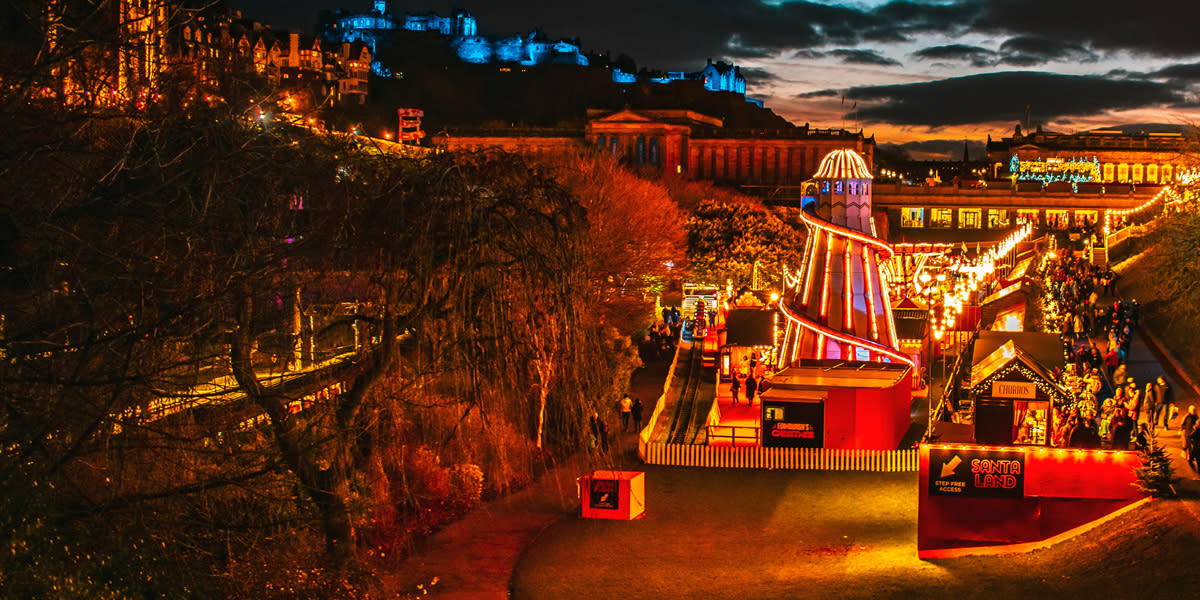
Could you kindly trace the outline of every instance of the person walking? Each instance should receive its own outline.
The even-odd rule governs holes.
[[[594,449],[599,448],[600,438],[600,420],[597,411],[593,411],[593,415],[589,419],[590,443],[589,448]]]
[[[738,405],[741,387],[740,380],[740,373],[735,372],[730,383],[730,387],[733,405]]]
[[[641,425],[643,410],[643,406],[639,398],[634,397],[631,409],[631,414],[634,426],[634,432],[641,432]]]
[[[752,406],[754,402],[754,397],[757,391],[758,384],[756,378],[752,376],[749,376],[746,381],[746,397],[748,405]]]
[[[1188,446],[1193,450],[1188,455],[1188,462],[1191,467],[1196,473],[1200,474],[1200,445],[1200,426],[1193,426],[1192,432],[1188,435],[1187,440]]]
[[[630,423],[633,401],[627,392],[620,400],[619,403],[622,432],[627,432]]]
[[[1196,406],[1190,405],[1186,414],[1181,424],[1182,436],[1184,443],[1184,449],[1190,463],[1193,450],[1191,443],[1191,438],[1192,434],[1197,427],[1197,423],[1200,419],[1196,413]]]
[[[1162,422],[1162,427],[1166,430],[1170,430],[1170,422],[1172,418],[1174,409],[1173,404],[1173,390],[1169,383],[1166,381],[1164,376],[1160,375],[1155,379],[1155,393],[1160,409],[1163,413]]]
[[[1118,407],[1115,414],[1110,424],[1110,445],[1113,450],[1128,450],[1131,436],[1134,426],[1134,421],[1128,416],[1125,407]]]

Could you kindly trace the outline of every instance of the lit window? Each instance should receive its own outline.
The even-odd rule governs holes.
[[[1114,181],[1114,175],[1115,167],[1113,163],[1107,163],[1103,165],[1103,182],[1110,182]]]
[[[1146,167],[1146,181],[1150,183],[1158,183],[1158,174],[1159,168],[1157,164],[1151,164]]]
[[[1047,445],[1049,416],[1049,402],[1043,401],[1033,401],[1013,400],[1013,445]]]
[[[952,227],[953,214],[952,209],[946,208],[931,208],[930,223],[930,227],[935,228],[948,228]]]
[[[981,209],[959,209],[959,229],[976,229],[981,228]]]
[[[836,181],[834,184],[834,194],[843,194],[843,181]]]
[[[1129,182],[1129,165],[1124,163],[1117,165],[1117,181],[1122,183]]]
[[[1162,167],[1162,179],[1163,183],[1170,183],[1173,179],[1173,166],[1169,164]]]
[[[1007,211],[1003,209],[988,209],[988,228],[994,229],[1008,227],[1009,223],[1007,213]]]
[[[920,228],[924,227],[924,208],[917,208],[905,207],[901,209],[901,228]]]
[[[1132,168],[1132,179],[1133,183],[1142,183],[1144,180],[1144,168],[1142,164],[1135,164]]]
[[[857,182],[848,182],[849,189],[848,193],[852,195],[858,195],[858,187]]]

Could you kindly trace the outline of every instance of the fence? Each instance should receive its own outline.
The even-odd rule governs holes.
[[[855,471],[890,472],[915,472],[918,468],[918,449],[890,451],[878,450],[809,448],[713,447],[699,445],[650,443],[646,445],[643,457],[647,464],[671,466],[768,469]]]

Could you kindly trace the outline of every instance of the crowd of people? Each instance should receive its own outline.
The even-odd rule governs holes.
[[[1067,367],[1054,373],[1058,383],[1070,393],[1070,401],[1054,407],[1054,428],[1050,442],[1055,446],[1084,448],[1145,449],[1156,426],[1168,429],[1176,413],[1172,388],[1163,375],[1141,385],[1127,370],[1132,333],[1139,323],[1141,310],[1136,300],[1116,300],[1111,303],[1101,301],[1102,296],[1116,296],[1116,273],[1070,255],[1051,261],[1045,273],[1052,310],[1046,316],[1049,327],[1063,333]],[[1194,427],[1194,419],[1187,423]]]

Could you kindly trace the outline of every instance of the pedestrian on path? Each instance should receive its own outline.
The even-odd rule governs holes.
[[[1164,376],[1160,375],[1155,379],[1155,393],[1160,409],[1163,413],[1162,422],[1162,427],[1167,430],[1170,430],[1170,422],[1172,418],[1173,406],[1173,389],[1166,380]]]
[[[634,426],[634,432],[640,432],[641,428],[642,415],[643,411],[643,406],[639,398],[634,397],[631,409],[631,414]]]
[[[755,377],[751,376],[746,379],[746,397],[748,405],[753,405],[754,401],[754,397],[757,391],[757,381]]]
[[[1190,404],[1188,411],[1181,424],[1182,435],[1184,443],[1184,449],[1189,459],[1189,465],[1193,449],[1191,438],[1192,434],[1196,428],[1197,423],[1200,419],[1196,413],[1196,407]]]
[[[619,401],[620,413],[622,432],[627,432],[630,423],[633,401],[627,392]]]
[[[732,398],[732,405],[738,405],[741,386],[740,381],[740,374],[735,372],[731,382],[730,387]]]

